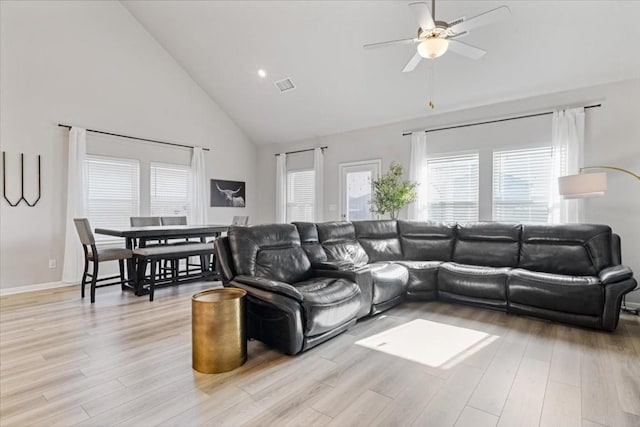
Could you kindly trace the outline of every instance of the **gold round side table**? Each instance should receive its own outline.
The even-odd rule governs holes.
[[[244,298],[246,294],[245,290],[234,288],[211,289],[192,296],[192,365],[195,370],[202,373],[219,373],[232,370],[245,363],[247,356],[247,348],[244,309]]]

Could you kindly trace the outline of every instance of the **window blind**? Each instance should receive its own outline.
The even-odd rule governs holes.
[[[192,178],[192,171],[190,167],[180,165],[157,163],[150,163],[150,212],[151,216],[189,216],[191,210]]]
[[[86,159],[87,177],[87,208],[89,220],[93,228],[129,227],[130,223],[130,217],[139,215],[140,202],[139,197],[139,162],[135,160],[88,155]],[[107,236],[96,234],[96,243],[122,242],[121,238]]]
[[[431,158],[427,159],[427,172],[428,176],[427,203],[428,219],[435,221],[478,221],[478,185],[479,177],[478,172],[479,156],[477,152],[469,154]]]
[[[287,222],[298,221],[314,221],[315,181],[315,172],[312,170],[287,171],[287,205],[286,218]]]
[[[548,222],[549,212],[552,166],[552,147],[543,147],[539,148],[501,151],[493,152],[493,220],[498,221],[544,223]],[[565,150],[560,154],[564,156]]]

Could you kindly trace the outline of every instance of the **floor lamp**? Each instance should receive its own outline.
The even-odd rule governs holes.
[[[640,175],[626,169],[610,166],[588,166],[580,169],[579,174],[560,177],[558,182],[560,195],[566,198],[580,198],[602,196],[607,189],[607,176],[605,172],[593,173],[581,173],[585,170],[597,169],[604,170],[610,170],[625,173],[640,181]],[[621,310],[637,315],[639,314],[639,309],[633,309],[626,306],[626,294],[623,299]]]

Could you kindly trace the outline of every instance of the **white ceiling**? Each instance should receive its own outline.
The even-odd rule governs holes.
[[[287,142],[503,101],[619,80],[640,77],[640,1],[463,1],[441,0],[436,3],[436,18],[450,21],[461,16],[471,17],[504,4],[510,7],[513,17],[508,21],[477,29],[462,40],[489,51],[484,57],[474,61],[449,52],[434,61],[423,61],[413,73],[401,73],[402,69],[414,52],[413,47],[406,46],[364,51],[363,44],[414,36],[418,26],[405,1],[255,1],[122,1],[134,16],[257,144]],[[281,94],[272,82],[289,76],[297,86],[296,90]],[[428,89],[433,90],[434,111],[427,109]],[[267,79],[257,77],[259,67],[268,71]],[[429,85],[429,67],[433,67],[433,85]]]

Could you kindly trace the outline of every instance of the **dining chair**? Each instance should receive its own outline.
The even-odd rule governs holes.
[[[161,217],[154,216],[156,217],[130,217],[130,224],[132,227],[155,226],[162,226]],[[136,242],[136,246],[146,247],[149,241],[150,240],[142,239],[140,241]],[[162,244],[162,240],[153,240],[153,244]]]
[[[160,218],[162,226],[184,225],[188,225],[187,216],[162,216]],[[164,262],[163,271],[170,269],[172,270],[173,274],[177,276],[180,262],[178,258],[171,267],[167,267],[167,261]],[[190,263],[188,258],[185,258],[186,270],[187,275],[191,271],[189,267],[195,267],[202,268],[201,264],[197,263]],[[184,244],[189,242],[189,239],[184,240],[171,243],[173,244]],[[167,240],[165,243],[169,243]]]
[[[160,216],[161,225],[187,225],[187,217],[185,216],[162,216],[161,218]]]
[[[161,217],[155,217],[151,216],[153,217],[130,217],[130,224],[132,227],[145,226],[158,226],[163,225],[161,219]]]
[[[248,225],[249,216],[234,216],[232,220],[232,225]]]
[[[97,248],[94,236],[89,222],[87,218],[74,218],[74,223],[81,242],[83,247],[85,262],[81,285],[81,297],[85,298],[85,286],[88,282],[87,278],[91,278],[91,303],[95,303],[95,294],[96,288],[113,285],[120,284],[123,290],[127,281],[125,277],[124,260],[132,258],[133,254],[131,250],[123,248]],[[99,263],[109,261],[115,261],[116,259],[119,263],[119,275],[111,276],[98,279]],[[98,285],[96,283],[116,279],[120,280]],[[93,268],[91,273],[88,272],[89,266],[89,262],[93,262]]]

